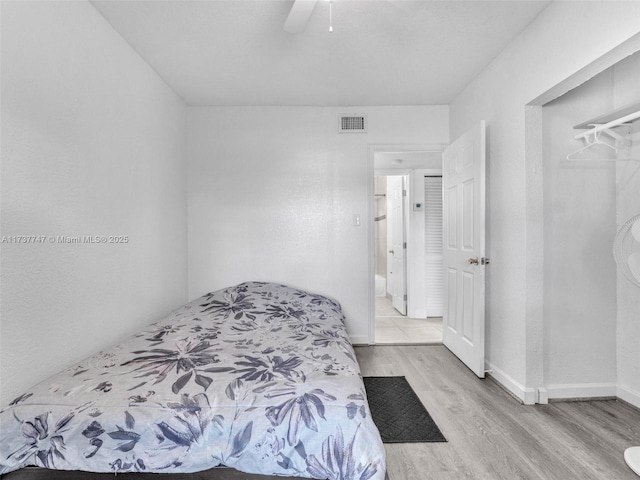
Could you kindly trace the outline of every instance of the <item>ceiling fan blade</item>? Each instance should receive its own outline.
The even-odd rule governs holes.
[[[283,27],[286,32],[291,33],[300,33],[304,30],[316,4],[317,0],[295,0]]]

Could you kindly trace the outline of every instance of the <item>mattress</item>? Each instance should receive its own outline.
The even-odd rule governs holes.
[[[347,335],[340,304],[327,297],[272,283],[250,282],[206,294],[116,346],[96,354],[28,390],[0,412],[0,474],[31,465],[52,469],[100,472],[195,472],[223,465],[248,473],[327,479],[382,480],[385,475],[385,450],[370,414],[359,367]]]

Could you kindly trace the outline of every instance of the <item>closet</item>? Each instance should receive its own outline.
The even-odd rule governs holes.
[[[636,405],[640,404],[640,289],[626,278],[614,260],[613,245],[616,233],[629,219],[640,213],[640,54],[636,53],[543,107],[544,259],[544,334],[543,338],[544,382],[550,399],[617,397]]]

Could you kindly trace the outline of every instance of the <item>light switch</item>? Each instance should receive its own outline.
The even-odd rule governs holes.
[[[354,214],[353,217],[353,226],[360,226],[361,224],[360,214]]]

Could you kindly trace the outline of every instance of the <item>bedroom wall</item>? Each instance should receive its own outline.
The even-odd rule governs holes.
[[[1,243],[1,398],[3,406],[39,380],[115,342],[187,301],[185,128],[187,108],[88,2],[1,2],[2,29],[1,232],[4,238],[21,235],[45,236],[44,243]],[[128,236],[128,243],[114,244],[63,243],[57,236],[86,236]]]
[[[373,184],[369,185],[370,165],[369,146],[375,144],[440,144],[448,142],[448,106],[426,106],[422,107],[193,107],[189,108],[189,297],[195,298],[209,291],[249,280],[281,282],[331,296],[342,302],[349,332],[355,343],[366,343],[368,336],[369,292],[369,230],[373,221]],[[339,115],[358,112],[368,114],[368,134],[337,134]],[[360,214],[360,226],[353,226],[353,217]]]
[[[528,133],[525,127],[526,104],[622,43],[640,31],[640,2],[589,2],[589,9],[576,2],[553,2],[512,42],[450,104],[451,138],[455,138],[483,118],[488,124],[487,243],[488,255],[492,261],[487,273],[487,363],[493,370],[493,376],[523,400],[534,401],[535,390],[541,380],[540,352],[543,347],[537,340],[527,343],[527,335],[540,327],[542,303],[541,286],[542,278],[541,259],[524,252],[541,249],[542,227],[538,217],[542,202],[539,165],[525,161],[525,143]],[[537,223],[526,222],[532,215]],[[526,320],[534,316],[536,321]]]

